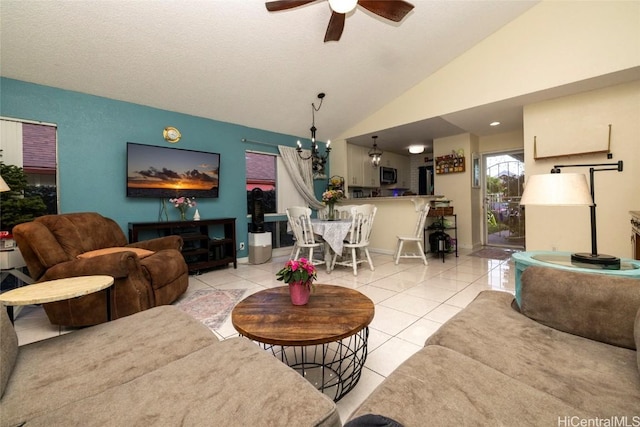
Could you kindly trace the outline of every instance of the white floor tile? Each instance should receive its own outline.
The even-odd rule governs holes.
[[[429,337],[442,326],[442,323],[423,318],[417,321],[398,334],[397,337],[404,340],[423,347]]]
[[[373,320],[370,325],[370,327],[394,336],[407,327],[418,320],[420,317],[389,308],[379,304],[375,309],[375,315]]]
[[[420,350],[423,346],[410,343],[410,342],[394,337],[378,348],[370,353],[366,365],[371,370],[385,377],[386,377],[402,363],[412,355]]]
[[[439,305],[439,303],[435,301],[425,299],[411,295],[407,293],[400,293],[379,303],[382,306],[387,307],[413,315],[421,317],[428,313]]]
[[[462,308],[451,305],[446,304],[442,304],[432,311],[423,317],[426,319],[441,323],[445,323],[447,321],[461,310]]]

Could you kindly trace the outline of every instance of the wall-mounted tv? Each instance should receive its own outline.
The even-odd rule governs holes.
[[[220,154],[216,153],[166,147],[154,146],[127,142],[127,197],[171,198],[179,196],[201,198],[218,198],[219,192]]]

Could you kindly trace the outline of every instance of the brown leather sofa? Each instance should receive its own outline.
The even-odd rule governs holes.
[[[157,306],[170,304],[186,291],[188,284],[188,269],[180,250],[183,242],[181,236],[167,236],[128,245],[123,231],[114,221],[99,214],[90,212],[42,216],[31,222],[16,225],[13,230],[14,237],[27,265],[31,277],[38,282],[78,276],[95,275],[108,275],[114,277],[115,281],[111,289],[111,318],[116,319]],[[44,308],[52,324],[72,326],[89,326],[107,321],[106,305],[106,290],[74,299],[44,304]]]

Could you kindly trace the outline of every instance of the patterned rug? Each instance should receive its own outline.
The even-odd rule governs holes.
[[[500,260],[508,260],[512,254],[519,251],[506,249],[488,248],[483,249],[479,250],[468,255],[483,258],[495,259]]]
[[[177,303],[176,306],[194,318],[200,321],[212,330],[218,329],[226,320],[234,307],[244,296],[246,289],[216,290],[202,289],[195,292]]]

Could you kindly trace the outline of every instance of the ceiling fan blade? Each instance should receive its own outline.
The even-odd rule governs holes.
[[[331,41],[338,41],[342,34],[344,28],[345,20],[346,15],[336,12],[332,12],[332,13],[327,29],[324,40],[324,42]]]
[[[274,1],[268,1],[264,4],[269,12],[285,10],[301,6],[315,1],[317,0],[276,0]]]
[[[403,0],[359,0],[357,4],[377,15],[395,22],[400,22],[414,7],[413,5]]]

